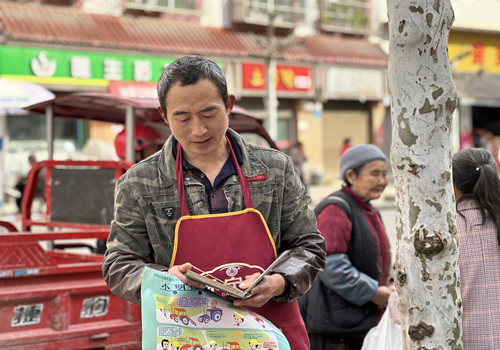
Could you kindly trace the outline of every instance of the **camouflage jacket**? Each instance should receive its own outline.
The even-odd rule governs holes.
[[[134,303],[140,303],[140,289],[144,265],[162,271],[167,271],[171,261],[174,243],[175,226],[181,214],[176,181],[175,160],[172,154],[172,136],[158,153],[132,166],[117,182],[115,190],[115,208],[102,269],[105,280],[114,293]],[[293,250],[287,261],[274,270],[282,275],[288,280],[290,287],[285,295],[278,297],[278,301],[286,302],[292,300],[305,293],[325,264],[326,244],[316,226],[316,219],[313,211],[308,206],[310,198],[293,167],[291,159],[281,152],[246,143],[237,133],[229,128],[228,133],[238,142],[242,153],[242,171],[247,178],[265,174],[265,179],[258,181],[248,181],[253,207],[260,211],[266,221],[279,253],[287,249]],[[185,174],[184,182],[187,206],[191,215],[209,214],[204,186],[194,178]],[[237,175],[231,175],[222,187],[228,202],[229,212],[239,211],[245,208],[241,189]],[[161,208],[175,208],[168,216]]]

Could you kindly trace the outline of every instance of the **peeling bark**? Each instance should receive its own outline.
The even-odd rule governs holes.
[[[457,104],[456,90],[451,77],[447,48],[449,31],[454,19],[453,11],[449,0],[388,0],[390,48],[389,59],[389,86],[391,93],[392,135],[391,160],[396,190],[396,219],[397,239],[395,279],[399,297],[404,349],[462,349],[461,332],[461,303],[453,189],[451,181],[451,162],[450,131],[452,114]]]

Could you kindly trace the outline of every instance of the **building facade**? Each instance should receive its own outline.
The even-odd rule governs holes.
[[[449,54],[454,80],[459,96],[455,133],[455,141],[456,149],[471,147],[482,147],[488,149],[494,156],[499,167],[500,121],[500,23],[497,18],[500,13],[500,1],[480,1],[476,3],[460,0],[453,4],[456,18],[453,30],[450,34],[449,43]]]
[[[329,181],[338,178],[338,164],[342,140],[348,136],[356,144],[374,142],[384,148],[384,119],[386,112],[383,101],[387,98],[386,76],[387,56],[377,43],[370,42],[373,25],[372,5],[370,0],[347,3],[331,0],[276,1],[212,0],[54,0],[12,1],[0,0],[0,77],[39,84],[56,95],[82,91],[106,91],[123,95],[156,97],[155,83],[164,66],[182,55],[197,54],[215,60],[226,72],[230,92],[236,96],[236,103],[270,124],[269,89],[266,83],[270,58],[275,59],[277,109],[275,138],[284,146],[301,140],[309,157],[305,167],[306,177]],[[25,154],[37,150],[43,160],[43,122],[40,116],[17,116],[4,111],[7,158],[24,148]],[[69,150],[82,148],[89,138],[99,137],[111,143],[119,128],[107,125],[72,123],[65,120],[55,132],[60,141],[55,157],[68,157]],[[32,128],[26,131],[26,120]]]
[[[491,151],[500,166],[498,155],[500,128],[500,69],[500,23],[498,19],[500,12],[500,0],[480,0],[476,1],[462,0],[453,0],[452,4],[455,15],[455,19],[449,35],[448,48],[451,69],[458,96],[458,105],[455,112],[452,130],[452,151],[470,147],[484,147]],[[374,3],[374,16],[378,18],[372,22],[375,26],[374,31],[383,48],[388,48],[387,12],[385,1],[377,0]],[[386,137],[386,142],[391,142]]]

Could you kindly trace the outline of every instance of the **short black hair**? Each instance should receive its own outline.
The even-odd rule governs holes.
[[[195,84],[200,80],[205,79],[210,81],[216,85],[222,100],[227,109],[228,94],[226,77],[222,69],[214,62],[200,56],[184,56],[169,64],[164,68],[157,82],[157,92],[160,105],[163,112],[166,118],[167,113],[166,98],[168,91],[174,84],[178,83],[182,86]]]

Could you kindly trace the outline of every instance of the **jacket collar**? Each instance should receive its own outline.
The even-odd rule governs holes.
[[[226,134],[228,137],[238,162],[241,166],[242,160],[241,149],[240,147],[232,135],[226,132]],[[178,142],[174,137],[172,141],[172,150],[171,148],[172,154],[174,159],[176,159],[177,155]],[[193,165],[188,162],[185,158],[183,158],[182,163],[183,168],[186,169],[193,169],[194,167]]]
[[[246,143],[242,137],[232,129],[228,128],[227,133],[228,137],[237,144],[241,152],[241,162],[239,158],[238,160],[246,178],[251,178],[266,173],[269,169],[257,156],[254,151],[254,147],[257,147]],[[172,151],[173,143],[177,142],[172,134],[164,144],[160,152],[160,160],[158,167],[159,175],[163,175],[165,184],[166,186],[173,184],[176,180],[175,164],[176,160]]]
[[[480,205],[477,202],[477,201],[471,198],[467,198],[459,202],[457,206],[457,211],[467,210],[472,209],[480,209]]]
[[[366,210],[370,210],[373,208],[371,204],[368,202],[363,201],[363,199],[351,190],[351,188],[345,185],[343,185],[342,188],[342,190],[352,196],[360,207]]]

